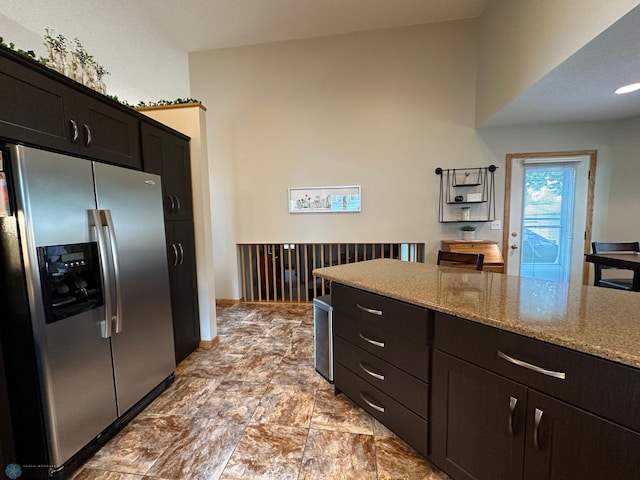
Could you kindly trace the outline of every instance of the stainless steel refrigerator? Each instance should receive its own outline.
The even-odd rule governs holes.
[[[23,146],[10,145],[5,148],[3,159],[10,207],[1,220],[2,264],[2,315],[0,332],[5,357],[13,427],[16,438],[17,459],[26,474],[58,473],[70,467],[108,432],[130,417],[171,381],[175,367],[174,350],[160,178],[154,175]]]

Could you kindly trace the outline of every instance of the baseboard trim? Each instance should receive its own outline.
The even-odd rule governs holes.
[[[209,340],[200,340],[199,345],[200,348],[205,349],[210,349],[217,345],[220,341],[218,336],[215,336],[213,339]]]
[[[234,305],[242,303],[242,299],[220,299],[216,298],[216,304],[221,305]]]

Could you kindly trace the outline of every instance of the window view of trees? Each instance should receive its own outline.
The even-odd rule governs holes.
[[[521,263],[558,263],[561,241],[567,230],[567,217],[571,221],[573,205],[573,194],[575,179],[575,171],[572,167],[562,166],[538,166],[525,169],[525,187],[523,209],[523,222]]]

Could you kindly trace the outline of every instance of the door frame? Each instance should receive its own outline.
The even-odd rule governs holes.
[[[536,152],[524,153],[510,153],[506,155],[505,189],[504,204],[503,227],[502,252],[503,258],[505,262],[505,273],[507,270],[509,239],[509,233],[511,184],[512,166],[514,160],[530,158],[541,158],[564,157],[585,156],[589,156],[589,164],[588,185],[584,243],[583,253],[587,254],[590,250],[592,230],[597,156],[597,150],[581,150],[575,151]],[[584,267],[588,265],[583,260],[582,281],[583,285],[588,285],[589,281],[589,268]]]

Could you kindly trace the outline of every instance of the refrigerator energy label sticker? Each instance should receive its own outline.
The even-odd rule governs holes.
[[[10,210],[8,194],[8,190],[6,178],[6,174],[4,172],[0,172],[0,217],[10,216]]]

